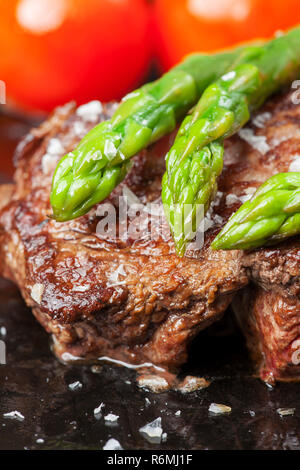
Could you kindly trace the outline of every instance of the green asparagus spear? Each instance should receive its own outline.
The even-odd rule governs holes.
[[[300,234],[300,172],[281,173],[271,177],[257,190],[252,199],[243,204],[236,213],[232,215],[228,222],[211,244],[211,248],[215,250],[250,249],[279,242],[287,238]]]
[[[200,212],[196,207],[202,203],[205,212],[214,196],[216,189],[216,180],[222,169],[221,148],[223,140],[236,132],[248,121],[251,111],[261,106],[267,97],[300,75],[300,27],[285,35],[257,48],[255,56],[245,64],[239,65],[206,89],[192,114],[187,116],[182,123],[173,146],[168,153],[166,160],[167,171],[163,179],[162,195],[166,216],[169,223],[174,240],[177,254],[183,257],[187,244],[194,235],[197,227],[196,215]],[[213,150],[210,144],[216,140],[217,147]]]
[[[105,199],[111,192],[124,178],[130,167],[130,158],[162,136],[174,130],[176,124],[197,101],[205,88],[235,64],[249,61],[257,52],[258,46],[253,45],[213,55],[207,55],[197,54],[189,56],[180,64],[155,82],[146,85],[126,96],[110,121],[102,122],[89,132],[74,150],[62,158],[57,167],[53,178],[51,195],[50,199],[53,210],[53,218],[59,221],[66,221],[83,215],[95,204]]]

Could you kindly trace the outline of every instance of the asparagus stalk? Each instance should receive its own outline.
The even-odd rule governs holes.
[[[241,206],[237,212],[232,215],[228,222],[211,244],[211,248],[215,250],[250,249],[279,242],[287,238],[300,234],[300,172],[292,172],[288,173],[281,173],[271,177],[258,189],[250,201],[248,201]]]
[[[156,81],[146,85],[125,97],[111,119],[99,124],[86,135],[76,148],[61,159],[54,174],[50,199],[53,211],[53,218],[59,221],[64,221],[79,217],[89,211],[92,206],[106,198],[111,192],[125,177],[130,167],[130,159],[140,151],[164,135],[174,130],[177,123],[198,100],[205,88],[235,64],[249,61],[257,52],[258,46],[253,45],[213,55],[196,54],[189,56],[180,64]]]
[[[216,83],[212,84],[206,89],[195,108],[192,114],[187,116],[182,123],[173,146],[168,153],[166,159],[167,170],[163,179],[162,196],[166,215],[174,240],[177,254],[183,257],[188,243],[194,235],[198,222],[195,218],[199,211],[197,207],[202,203],[205,213],[216,192],[217,178],[222,169],[221,150],[223,140],[236,132],[248,121],[251,111],[260,107],[269,96],[300,75],[300,27],[283,36],[273,40],[256,49],[256,53],[248,63],[239,65],[219,79]],[[212,144],[214,140],[217,145],[213,151]]]

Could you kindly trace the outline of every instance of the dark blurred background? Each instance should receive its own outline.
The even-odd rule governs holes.
[[[267,38],[300,22],[300,0],[8,0],[0,0],[0,153],[0,169],[3,179],[11,177],[12,169],[11,157],[17,141],[34,125],[44,118],[54,107],[73,99],[80,103],[95,99],[104,101],[117,100],[144,82],[157,76],[182,59],[186,54],[196,51],[214,51],[257,38]]]

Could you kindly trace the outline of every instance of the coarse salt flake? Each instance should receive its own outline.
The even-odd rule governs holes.
[[[94,409],[94,415],[96,418],[100,418],[102,415],[102,410],[105,406],[106,405],[102,402],[99,406]]]
[[[254,133],[252,129],[248,128],[243,128],[238,133],[240,137],[244,140],[256,150],[263,154],[263,155],[267,153],[270,149],[269,145],[268,145],[266,136],[256,135]]]
[[[205,232],[211,228],[214,224],[213,220],[212,220],[210,215],[208,212],[204,219],[204,232]]]
[[[243,204],[249,200],[251,199],[252,195],[250,194],[244,194],[246,195],[241,195],[239,198],[242,204]]]
[[[279,408],[278,407],[277,412],[281,417],[294,415],[295,409],[296,408]]]
[[[214,216],[214,223],[218,224],[222,224],[223,223],[223,219],[220,215],[216,214]]]
[[[103,109],[101,102],[97,100],[94,100],[86,104],[82,105],[77,108],[76,113],[79,116],[85,121],[96,122],[98,119],[100,114],[102,113]]]
[[[177,389],[182,393],[185,394],[189,393],[206,388],[209,386],[209,382],[204,379],[204,378],[200,377],[190,376],[186,376],[185,378],[180,384]]]
[[[85,135],[87,131],[85,126],[82,121],[77,121],[75,122],[74,123],[74,127],[73,125],[74,132],[77,136],[81,138]]]
[[[215,414],[221,414],[230,413],[231,411],[231,407],[228,406],[223,404],[211,403],[209,408],[209,412]]]
[[[139,431],[148,442],[153,443],[160,443],[162,438],[163,430],[161,424],[161,417],[158,417],[158,418],[139,429]]]
[[[6,328],[4,326],[0,328],[0,333],[2,336],[6,336],[7,332]]]
[[[15,410],[16,411],[13,411],[6,413],[3,414],[3,417],[9,419],[14,419],[19,421],[23,421],[25,418],[19,411]]]
[[[294,159],[291,163],[289,167],[289,172],[300,172],[300,155],[296,154],[294,157]]]
[[[119,418],[119,416],[112,413],[110,413],[104,417],[104,420],[110,422],[116,422]]]
[[[106,443],[103,448],[103,450],[123,450],[122,446],[120,444],[116,439],[112,438],[106,442]]]
[[[41,164],[42,166],[42,171],[44,175],[51,173],[55,168],[56,164],[56,160],[57,159],[53,158],[53,155],[46,153],[42,158]]]
[[[106,140],[105,143],[104,148],[104,152],[105,156],[109,158],[109,159],[113,159],[117,154],[117,149],[113,142],[109,140]]]
[[[150,375],[148,376],[142,376],[137,379],[137,383],[140,388],[145,388],[155,393],[158,393],[169,389],[169,385],[166,379],[162,377],[158,376]]]
[[[257,188],[256,187],[252,187],[252,186],[247,188],[243,191],[247,194],[250,194],[251,196],[256,192]]]
[[[109,282],[108,282],[107,286],[110,287],[121,285],[122,285],[126,282],[120,280],[120,276],[126,277],[126,272],[123,264],[120,264],[114,272],[109,273],[108,278]]]
[[[64,153],[64,148],[60,140],[56,138],[51,138],[49,141],[47,148],[47,153],[51,155],[60,155]]]
[[[238,202],[240,202],[240,199],[235,194],[231,193],[226,195],[226,202],[225,200],[226,206],[230,206]]]
[[[80,381],[76,381],[68,385],[68,388],[72,391],[78,390],[82,388],[83,386],[81,382]]]
[[[51,173],[55,168],[57,163],[57,159],[55,157],[63,155],[64,151],[65,151],[60,140],[56,138],[51,138],[49,141],[46,152],[42,158],[41,164],[43,173],[46,174]]]

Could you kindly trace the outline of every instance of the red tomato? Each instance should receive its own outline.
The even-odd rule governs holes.
[[[166,69],[180,61],[185,54],[197,51],[211,51],[220,49],[255,38],[264,38],[271,37],[277,30],[286,29],[300,22],[300,10],[299,0],[156,0],[155,7],[155,17],[159,36],[158,53],[164,68]]]
[[[6,82],[7,95],[20,105],[36,109],[48,110],[71,99],[75,99],[80,103],[96,98],[106,101],[119,98],[138,84],[147,72],[150,50],[148,4],[143,0],[0,0],[0,79]]]

